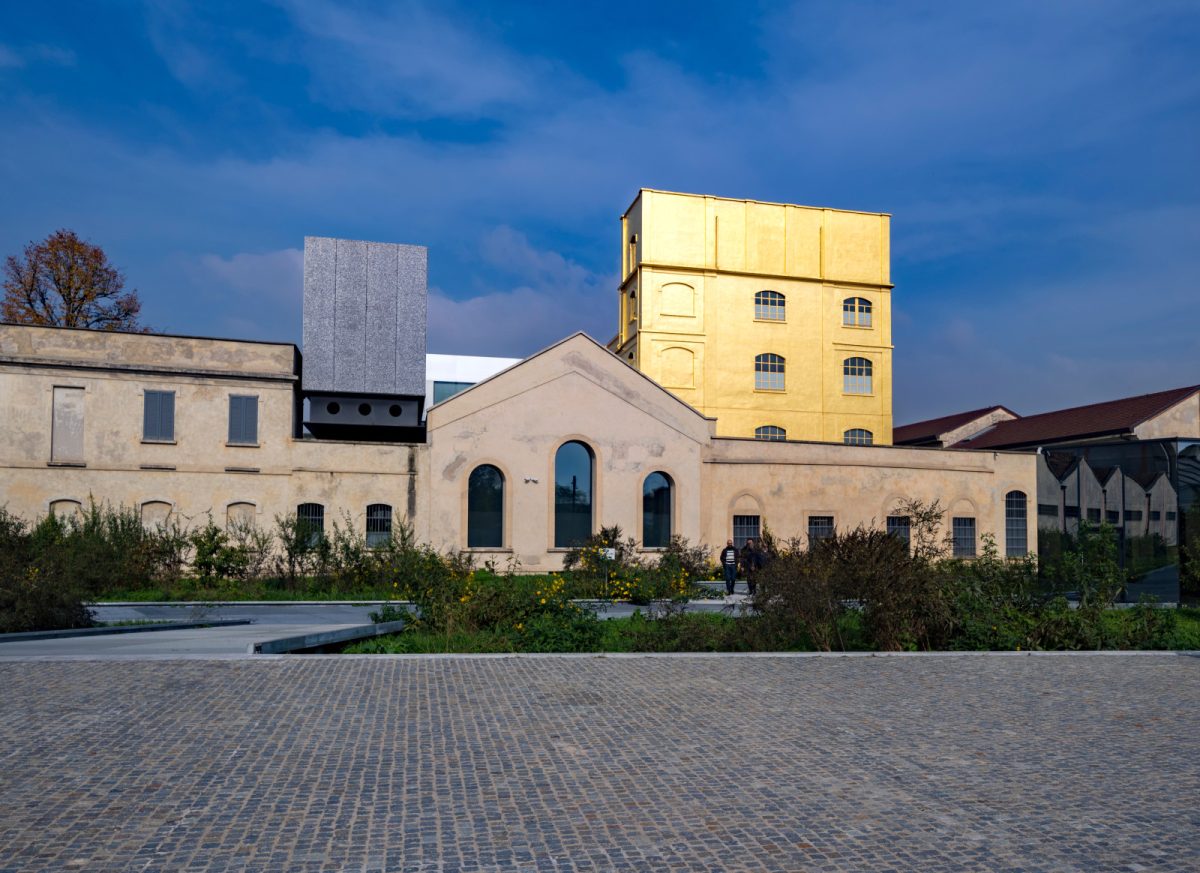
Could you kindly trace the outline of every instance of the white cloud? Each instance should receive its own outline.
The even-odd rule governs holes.
[[[548,63],[512,53],[498,40],[485,37],[465,10],[457,18],[419,3],[386,4],[382,9],[370,10],[328,0],[281,0],[301,34],[300,49],[312,74],[317,98],[330,105],[364,109],[390,116],[472,117],[503,107],[530,101],[539,91],[538,78],[549,71]]]
[[[213,254],[203,255],[199,260],[202,268],[231,288],[243,293],[266,296],[283,303],[295,304],[303,298],[303,250],[295,248],[263,253],[238,253],[228,258]]]
[[[63,66],[73,66],[76,61],[75,53],[69,49],[57,46],[42,44],[31,45],[19,48],[0,44],[0,68],[18,68],[37,63],[45,63]]]

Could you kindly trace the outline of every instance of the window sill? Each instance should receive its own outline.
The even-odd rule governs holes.
[[[143,438],[141,441],[142,444],[174,445],[178,442],[175,439],[167,440],[147,439]]]
[[[472,553],[496,553],[511,554],[513,553],[513,549],[509,547],[467,547],[463,550]]]
[[[846,391],[842,392],[843,396],[848,397],[855,397],[872,398],[876,396],[873,392],[871,393],[845,392]]]
[[[139,469],[146,471],[175,471],[176,467],[173,465],[166,465],[145,464],[139,465]]]
[[[754,393],[775,394],[786,394],[787,389],[785,388],[776,389],[766,388],[753,388]]]
[[[251,473],[256,474],[260,472],[260,468],[247,467],[225,466],[225,472],[236,473]]]
[[[49,461],[46,466],[51,467],[76,468],[86,468],[86,462]]]
[[[873,330],[875,326],[871,325],[859,325],[843,324],[842,327],[844,328],[858,330]]]
[[[226,447],[249,448],[259,448],[260,444],[256,442],[252,443],[234,442],[230,442],[226,441]]]
[[[787,324],[786,319],[777,319],[761,318],[757,317],[753,319],[756,323],[779,324]]]

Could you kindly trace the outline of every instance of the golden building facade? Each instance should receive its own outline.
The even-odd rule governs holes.
[[[622,257],[618,333],[609,347],[624,360],[709,417],[716,418],[717,436],[889,445],[892,438],[892,343],[891,339],[890,216],[642,189],[621,219]]]

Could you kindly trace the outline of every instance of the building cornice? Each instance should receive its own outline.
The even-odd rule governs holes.
[[[186,369],[145,364],[115,364],[93,361],[84,362],[61,359],[0,355],[0,366],[9,366],[63,370],[122,373],[134,375],[173,376],[212,379],[225,379],[239,381],[267,381],[287,383],[295,383],[299,377],[293,373],[218,370],[203,368],[190,368]]]

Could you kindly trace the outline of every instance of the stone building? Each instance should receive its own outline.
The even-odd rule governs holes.
[[[250,520],[263,526],[292,513],[326,529],[337,520],[375,538],[403,523],[439,549],[464,549],[532,571],[560,568],[565,549],[603,526],[618,525],[650,552],[677,534],[715,547],[772,530],[779,535],[819,538],[836,529],[872,524],[905,536],[904,500],[941,501],[958,555],[972,556],[987,532],[1010,554],[1023,554],[1036,543],[1037,457],[1026,453],[891,446],[890,354],[886,215],[842,214],[775,212],[673,195],[663,203],[698,203],[721,219],[720,261],[688,271],[697,315],[721,300],[707,326],[747,315],[752,330],[777,331],[785,360],[811,362],[821,375],[806,383],[807,365],[785,371],[784,391],[742,391],[749,400],[714,401],[720,393],[689,394],[654,365],[664,303],[653,303],[635,320],[646,333],[617,343],[618,354],[577,333],[522,361],[438,361],[432,396],[425,366],[425,250],[421,247],[306,238],[303,354],[291,344],[0,325],[0,504],[23,517],[75,512],[90,500],[136,507],[146,523]],[[701,332],[688,339],[709,364],[740,368],[739,383],[754,386],[754,361],[737,363],[730,334]],[[873,361],[871,393],[846,394],[836,368],[841,354]],[[664,272],[651,269],[653,246],[633,257],[648,300],[670,297]],[[757,290],[767,276],[784,297],[785,318],[755,318]],[[851,337],[840,333],[840,294],[870,300]],[[634,237],[671,240],[670,228],[649,210]],[[733,215],[742,215],[747,235],[734,247]],[[831,329],[806,334],[831,306]],[[787,432],[764,440],[758,422]],[[697,231],[680,218],[679,234],[706,231]]]

